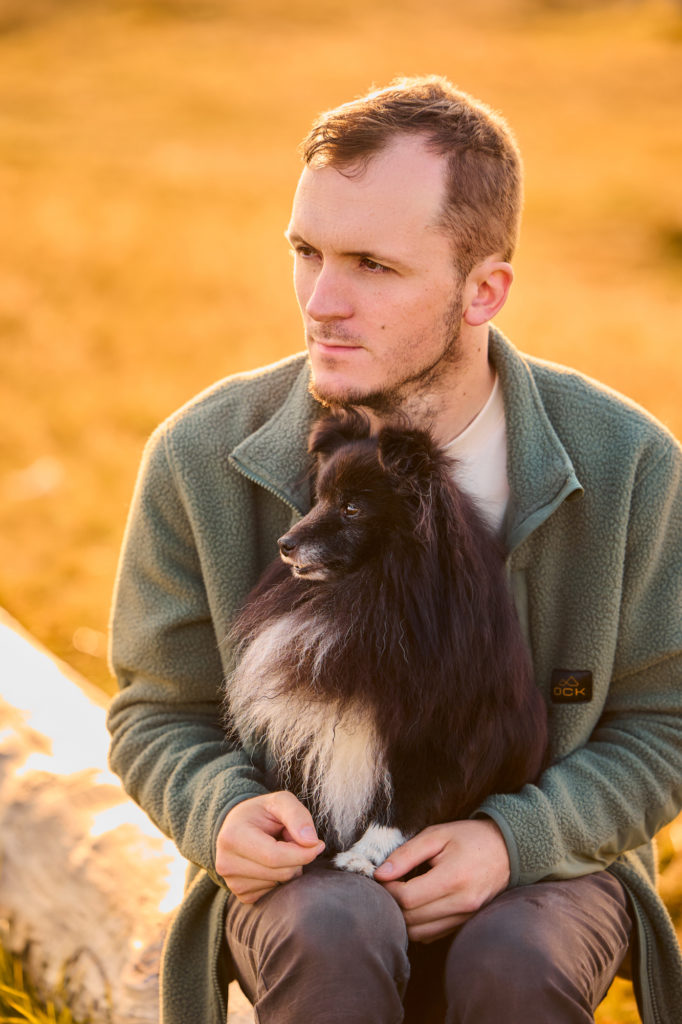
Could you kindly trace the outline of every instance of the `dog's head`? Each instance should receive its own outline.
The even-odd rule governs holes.
[[[423,527],[426,503],[430,500],[432,478],[440,456],[428,434],[420,431],[385,428],[372,437],[367,422],[356,414],[329,415],[315,425],[309,440],[309,450],[317,457],[316,500],[312,510],[278,541],[281,556],[295,575],[312,580],[335,579],[357,570],[383,552],[388,544],[413,542]]]

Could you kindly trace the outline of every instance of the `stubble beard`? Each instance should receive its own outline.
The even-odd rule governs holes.
[[[406,420],[416,425],[418,421],[428,421],[431,417],[431,406],[441,383],[463,360],[461,340],[462,298],[458,293],[444,316],[443,323],[444,346],[435,360],[388,386],[365,392],[361,387],[340,393],[318,386],[312,378],[308,388],[312,396],[323,406],[341,408],[363,408],[369,410],[384,422]]]

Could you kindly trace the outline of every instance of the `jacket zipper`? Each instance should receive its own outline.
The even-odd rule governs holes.
[[[303,510],[296,506],[293,501],[282,492],[270,484],[266,482],[254,472],[246,468],[238,459],[231,455],[229,458],[230,463],[246,478],[255,483],[279,499],[301,517],[305,514]]]
[[[652,950],[652,945],[648,922],[642,917],[643,930],[646,944],[647,984],[652,1012],[654,1020],[654,1024],[664,1024],[660,1015],[657,1004],[653,985],[654,969]]]
[[[228,1018],[228,1012],[227,999],[223,994],[220,982],[220,974],[218,964],[225,940],[225,909],[223,909],[221,916],[223,935],[223,941],[216,943],[217,951],[212,957],[211,972],[215,995],[220,1014],[218,1024],[223,1024]],[[227,894],[224,895],[224,908],[227,900]]]

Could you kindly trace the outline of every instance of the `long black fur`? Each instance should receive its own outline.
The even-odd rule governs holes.
[[[492,792],[511,792],[536,779],[544,764],[547,741],[545,704],[534,683],[529,657],[507,584],[503,550],[471,502],[452,482],[452,462],[424,431],[384,428],[374,437],[360,416],[330,415],[314,426],[308,445],[317,458],[316,502],[311,511],[279,543],[290,564],[276,560],[252,592],[236,625],[235,636],[245,650],[278,616],[302,608],[343,638],[326,652],[322,671],[314,673],[315,644],[284,656],[282,691],[303,693],[309,701],[336,700],[344,707],[358,704],[372,716],[381,737],[393,790],[390,802],[380,791],[366,819],[358,823],[358,835],[372,822],[394,826],[409,835],[435,823],[465,818]],[[322,551],[326,579],[306,579],[306,564],[292,572],[298,551]],[[297,789],[290,772],[278,783]]]

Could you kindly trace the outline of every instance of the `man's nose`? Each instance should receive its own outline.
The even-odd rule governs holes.
[[[318,322],[325,322],[340,319],[346,319],[352,316],[353,310],[347,286],[344,282],[342,274],[327,266],[323,266],[316,277],[314,287],[306,304],[305,311],[310,318]]]

